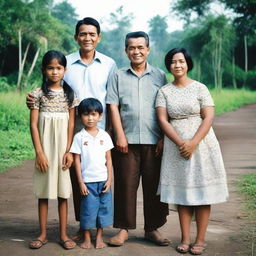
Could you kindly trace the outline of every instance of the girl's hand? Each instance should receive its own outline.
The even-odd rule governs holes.
[[[81,182],[79,186],[80,186],[80,191],[81,195],[88,195],[89,194],[89,190],[88,190],[86,185],[82,182]]]
[[[73,154],[69,152],[68,152],[64,154],[63,159],[63,164],[62,169],[65,170],[71,167],[71,166],[73,162]]]
[[[107,180],[107,181],[104,186],[104,191],[103,189],[102,193],[106,193],[110,190],[111,186],[111,180]]]
[[[48,161],[44,153],[38,153],[40,154],[36,154],[35,164],[36,168],[37,168],[42,172],[46,172],[48,170],[49,164],[48,166]]]
[[[197,146],[197,144],[192,141],[184,141],[184,143],[179,147],[180,155],[183,157],[187,159],[191,158],[192,154],[195,150]]]

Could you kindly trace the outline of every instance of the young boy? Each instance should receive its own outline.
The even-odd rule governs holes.
[[[78,105],[78,113],[85,128],[75,135],[70,151],[74,154],[75,167],[79,185],[82,196],[80,215],[80,229],[83,230],[84,240],[80,247],[84,249],[92,248],[90,233],[90,229],[97,227],[96,243],[95,247],[98,249],[103,248],[107,246],[102,239],[103,227],[109,226],[113,224],[111,185],[112,179],[112,170],[111,149],[113,148],[113,144],[111,138],[104,130],[97,128],[97,123],[101,120],[103,109],[102,104],[96,98],[86,98]]]

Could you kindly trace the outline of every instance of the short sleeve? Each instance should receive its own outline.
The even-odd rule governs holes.
[[[69,152],[77,154],[81,154],[81,137],[79,133],[77,133],[74,137],[73,142],[72,144]]]
[[[156,99],[155,107],[162,107],[166,108],[166,98],[162,89],[159,89],[157,94]]]
[[[76,94],[74,92],[74,99],[72,103],[69,107],[69,109],[73,108],[78,106],[80,102]]]
[[[112,140],[110,136],[106,131],[105,134],[105,143],[106,141],[105,146],[105,150],[108,151],[112,149],[113,147],[114,149],[114,146]]]
[[[42,95],[41,90],[41,88],[38,88],[36,89],[31,92],[31,94],[33,97],[35,102],[34,106],[30,107],[30,109],[39,109],[40,107],[40,99]]]
[[[110,76],[107,83],[107,90],[106,103],[108,104],[112,104],[119,105],[118,85],[118,75],[116,71],[115,73]]]
[[[200,84],[199,91],[199,98],[200,108],[202,108],[210,106],[214,106],[214,102],[208,89],[204,84]]]

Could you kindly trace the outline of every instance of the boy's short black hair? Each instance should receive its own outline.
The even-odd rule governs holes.
[[[85,17],[84,19],[78,21],[76,25],[75,34],[77,36],[79,32],[79,29],[81,25],[90,25],[95,26],[97,30],[97,34],[99,35],[101,31],[99,22],[93,18],[89,17]]]
[[[100,101],[95,98],[87,98],[83,100],[82,100],[79,105],[78,108],[78,113],[80,117],[83,114],[87,114],[93,111],[95,111],[102,115],[103,111],[103,107]]]

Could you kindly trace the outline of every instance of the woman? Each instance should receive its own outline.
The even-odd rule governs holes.
[[[183,48],[174,48],[168,52],[165,58],[165,64],[167,69],[171,72],[174,77],[174,81],[164,86],[159,90],[156,101],[157,115],[162,129],[165,135],[159,190],[162,202],[177,205],[179,216],[182,237],[181,242],[176,248],[178,252],[185,253],[189,251],[193,254],[197,255],[201,254],[205,249],[205,236],[210,214],[210,204],[225,202],[228,198],[228,194],[225,170],[219,145],[211,126],[214,116],[214,104],[210,94],[206,86],[196,81],[189,78],[187,73],[193,68],[193,62],[187,50]],[[197,235],[194,244],[190,244],[190,228],[193,212],[195,212],[195,218],[197,226]]]

